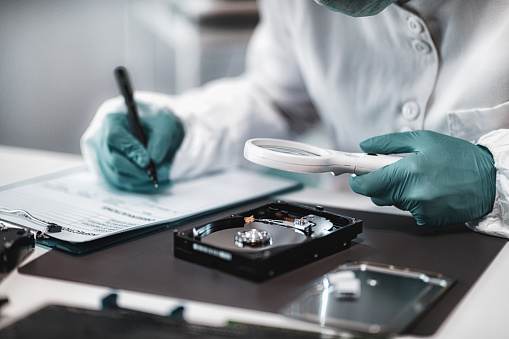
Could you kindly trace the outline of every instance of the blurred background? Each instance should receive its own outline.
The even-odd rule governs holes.
[[[0,8],[0,144],[72,153],[79,153],[79,139],[102,102],[118,94],[112,70],[119,65],[127,66],[136,89],[176,94],[219,77],[238,75],[243,72],[245,51],[249,38],[258,18],[255,0],[1,0]]]

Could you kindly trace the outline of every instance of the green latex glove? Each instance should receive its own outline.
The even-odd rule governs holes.
[[[147,141],[147,148],[132,134],[126,113],[113,113],[106,116],[98,140],[95,144],[98,163],[102,173],[107,181],[116,188],[131,191],[150,191],[155,190],[153,183],[147,175],[146,168],[151,160],[155,163],[159,184],[159,190],[170,186],[169,170],[174,156],[184,137],[184,130],[181,121],[171,111],[159,109],[156,113],[140,117]]]
[[[496,190],[495,183],[496,171],[491,153],[485,148],[460,139],[430,131],[421,131],[387,134],[363,141],[360,145],[364,152],[384,154],[403,153],[413,153],[392,164],[384,167],[374,172],[350,178],[350,186],[355,192],[370,197],[375,204],[381,206],[393,205],[400,209],[410,211],[419,225],[436,227],[466,222],[481,217],[492,211]]]

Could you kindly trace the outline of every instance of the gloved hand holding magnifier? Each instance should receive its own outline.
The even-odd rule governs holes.
[[[259,138],[248,140],[245,144],[244,155],[247,160],[260,165],[281,170],[295,172],[316,173],[331,172],[335,175],[339,175],[344,173],[363,174],[375,171],[380,168],[393,163],[401,159],[401,157],[396,156],[361,153],[350,153],[333,150],[325,149],[303,143],[279,139]]]
[[[368,153],[347,153],[325,149],[291,141],[272,139],[252,139],[246,142],[244,153],[246,159],[261,165],[287,171],[317,173],[330,171],[336,175],[347,173],[360,174],[349,179],[350,186],[354,192],[370,197],[375,204],[381,206],[392,205],[403,210],[410,211],[419,225],[437,227],[470,221],[484,216],[492,210],[495,198],[495,181],[496,171],[493,158],[489,150],[482,146],[475,145],[467,141],[431,131],[421,130],[412,132],[395,133],[374,137],[362,142],[360,146],[364,151],[391,154],[407,154],[403,157],[391,155],[372,155]]]

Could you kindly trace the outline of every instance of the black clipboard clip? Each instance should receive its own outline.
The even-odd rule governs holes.
[[[22,209],[12,209],[0,208],[0,213],[4,214],[13,215],[25,218],[35,223],[42,225],[46,227],[43,231],[38,230],[34,228],[0,218],[0,223],[14,226],[18,228],[22,228],[31,231],[35,233],[37,238],[46,238],[48,237],[47,233],[57,233],[62,230],[62,226],[55,223],[45,221],[41,219],[34,216],[27,211]]]

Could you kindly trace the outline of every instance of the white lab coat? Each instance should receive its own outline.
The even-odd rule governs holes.
[[[239,78],[218,80],[203,87],[175,97],[149,93],[137,93],[137,99],[151,101],[156,106],[169,107],[184,120],[186,131],[185,139],[175,159],[171,174],[174,178],[197,175],[241,161],[244,140],[254,137],[273,137],[288,138],[310,126],[319,117],[330,134],[334,147],[347,151],[358,151],[360,141],[373,136],[393,132],[423,129],[429,129],[485,145],[493,153],[497,170],[497,196],[493,212],[482,219],[467,224],[480,232],[509,237],[509,132],[501,130],[509,126],[509,2],[490,0],[411,0],[403,4],[395,3],[375,17],[352,18],[325,9],[310,0],[261,0],[260,5],[261,21],[255,32],[249,47],[246,73]],[[102,117],[122,105],[118,98],[104,103],[82,140],[83,154],[94,169],[93,153],[87,142],[100,126]]]

